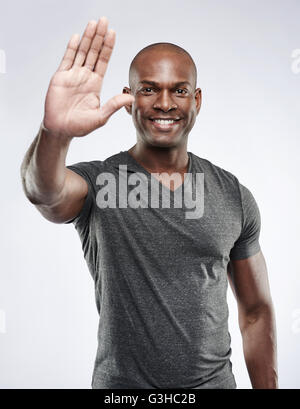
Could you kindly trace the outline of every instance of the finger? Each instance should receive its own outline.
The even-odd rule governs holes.
[[[101,17],[97,25],[96,32],[96,33],[94,37],[90,48],[87,55],[86,60],[84,65],[88,68],[92,70],[93,70],[96,62],[98,58],[100,52],[102,48],[103,42],[107,32],[108,22],[107,18],[105,17]]]
[[[100,108],[99,113],[99,125],[105,124],[105,122],[109,119],[111,115],[121,108],[126,105],[130,105],[134,102],[134,98],[132,95],[128,94],[123,94],[115,96],[108,101]]]
[[[74,60],[79,44],[80,40],[80,36],[77,34],[73,34],[69,42],[63,58],[59,67],[57,71],[62,71],[67,70],[71,68],[74,62]]]
[[[114,47],[116,34],[114,30],[109,30],[104,40],[104,43],[101,51],[98,58],[94,71],[102,78],[104,77],[108,64],[110,58]]]
[[[90,21],[87,26],[85,31],[83,35],[78,49],[77,52],[73,66],[77,66],[81,67],[85,61],[88,52],[90,48],[91,43],[96,31],[97,23],[96,21]]]

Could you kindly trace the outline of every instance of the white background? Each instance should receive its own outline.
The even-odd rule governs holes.
[[[103,100],[121,92],[127,83],[128,67],[135,54],[144,46],[159,41],[173,42],[187,49],[195,60],[199,74],[198,83],[203,93],[203,105],[189,140],[188,150],[235,174],[253,193],[260,208],[262,220],[261,244],[268,266],[270,283],[277,319],[280,388],[300,388],[300,319],[299,240],[300,218],[299,174],[300,76],[300,63],[292,59],[292,51],[300,48],[300,0],[172,0],[160,1],[39,0],[2,2],[0,17],[0,47],[6,54],[6,73],[0,74],[1,192],[0,325],[0,388],[90,388],[93,365],[96,353],[98,317],[94,300],[93,282],[83,258],[79,238],[73,225],[57,225],[46,221],[26,199],[22,191],[19,170],[24,155],[37,132],[42,118],[44,100],[49,81],[57,67],[72,33],[82,33],[88,21],[106,15],[117,34],[117,43],[108,69],[102,94]],[[100,130],[87,137],[72,142],[66,163],[102,159],[131,147],[135,142],[135,129],[125,110],[121,110]],[[251,388],[244,361],[235,301],[229,289],[230,324],[233,370],[239,388]]]

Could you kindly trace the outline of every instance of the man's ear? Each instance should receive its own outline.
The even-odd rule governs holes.
[[[195,91],[196,106],[197,114],[199,113],[201,107],[202,101],[202,92],[200,88],[197,88]]]
[[[132,105],[125,105],[125,108],[127,112],[131,115],[132,113]],[[131,89],[127,87],[124,87],[123,89],[123,93],[126,94],[132,94]]]

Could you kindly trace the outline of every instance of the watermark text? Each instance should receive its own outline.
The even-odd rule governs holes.
[[[6,72],[6,55],[4,50],[2,49],[0,49],[0,74],[5,74]]]
[[[135,209],[140,208],[185,208],[185,219],[198,219],[202,217],[204,212],[204,173],[185,173],[182,182],[182,175],[176,172],[169,174],[166,172],[151,174],[150,182],[146,174],[140,172],[130,173],[128,177],[127,165],[119,165],[118,181],[113,173],[105,172],[99,174],[96,180],[96,184],[100,187],[96,197],[97,206],[102,209],[109,208],[131,208]]]
[[[293,60],[291,65],[291,69],[294,74],[299,74],[300,72],[300,49],[294,49],[292,52],[291,56],[292,60]]]
[[[0,334],[5,334],[6,332],[6,318],[5,311],[1,309],[0,310]]]

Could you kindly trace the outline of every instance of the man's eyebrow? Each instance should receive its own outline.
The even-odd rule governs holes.
[[[157,87],[159,87],[160,84],[156,82],[148,80],[143,80],[138,83],[140,84],[147,84]],[[182,82],[178,82],[174,84],[174,88],[180,86],[187,85],[191,86],[190,82],[188,81],[180,81]]]
[[[186,85],[192,86],[190,85],[192,84],[188,81],[181,81],[183,82],[179,82],[175,84],[175,87]]]
[[[148,80],[143,80],[138,83],[143,84],[149,84],[154,86],[158,86],[158,83]]]

